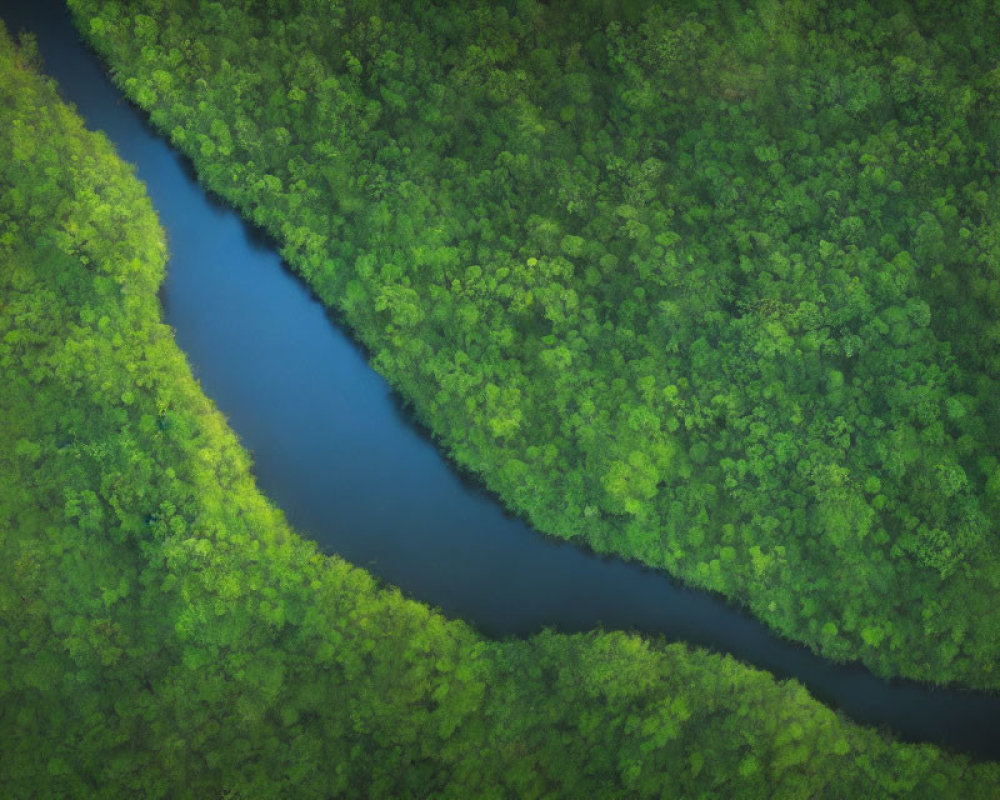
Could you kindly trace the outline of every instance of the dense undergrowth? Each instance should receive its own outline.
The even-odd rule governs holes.
[[[996,687],[1000,622],[998,553],[1000,382],[997,168],[1000,22],[991,3],[964,3],[961,15],[934,3],[739,3],[335,2],[220,3],[189,0],[70,0],[81,30],[109,62],[120,85],[195,163],[203,182],[277,237],[285,255],[329,305],[338,308],[449,452],[543,531],[641,560],[743,602],[770,625],[835,660],[860,658],[879,673]]]
[[[165,268],[164,236],[142,186],[102,135],[87,132],[40,75],[31,45],[16,49],[0,25],[0,553],[0,785],[4,797],[317,797],[790,797],[991,796],[1000,779],[997,765],[975,765],[930,746],[903,746],[837,717],[793,682],[780,682],[727,658],[623,634],[541,635],[522,642],[493,643],[417,604],[298,537],[254,488],[247,456],[195,381],[159,314],[156,292]]]

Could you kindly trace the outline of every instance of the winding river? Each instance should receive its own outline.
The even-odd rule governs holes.
[[[202,385],[253,454],[258,484],[299,531],[410,595],[493,636],[526,635],[546,627],[568,632],[604,627],[654,633],[726,653],[781,677],[794,677],[819,698],[859,722],[887,727],[902,740],[932,742],[981,758],[1000,759],[1000,696],[942,690],[908,681],[886,682],[857,666],[839,666],[773,634],[760,623],[712,594],[683,588],[660,573],[616,559],[603,558],[540,535],[505,513],[496,500],[461,478],[414,425],[384,380],[369,368],[360,349],[331,320],[305,286],[284,267],[274,248],[233,211],[214,203],[198,185],[188,164],[148,127],[144,115],[128,104],[78,38],[60,0],[0,0],[0,14],[11,31],[29,30],[37,36],[46,72],[55,78],[64,97],[75,104],[90,128],[104,130],[145,183],[168,235],[171,258],[161,296],[165,314]]]

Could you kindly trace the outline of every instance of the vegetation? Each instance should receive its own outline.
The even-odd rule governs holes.
[[[159,314],[156,292],[164,272],[165,240],[142,186],[102,135],[89,133],[39,74],[30,41],[16,49],[0,25],[0,470],[0,782],[5,797],[623,797],[846,797],[939,796],[991,797],[1000,777],[998,765],[974,765],[929,746],[904,746],[838,718],[793,682],[780,682],[727,658],[623,634],[542,635],[523,642],[492,643],[410,600],[296,536],[254,488],[246,454],[198,387]]]
[[[968,2],[960,15],[939,4],[760,0],[756,3],[471,2],[458,14],[447,0],[233,3],[185,0],[69,0],[82,31],[109,62],[121,86],[191,158],[204,182],[283,242],[283,253],[329,305],[338,308],[449,452],[545,532],[637,559],[742,602],[775,628],[836,660],[859,658],[881,674],[997,687],[1000,639],[998,532],[1000,513],[1000,347],[996,146],[1000,143],[1000,20],[994,3]]]

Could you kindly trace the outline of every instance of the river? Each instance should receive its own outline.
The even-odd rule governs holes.
[[[460,475],[410,419],[399,399],[301,282],[285,268],[272,245],[231,210],[212,200],[199,186],[188,163],[151,130],[144,114],[129,104],[107,78],[95,57],[81,44],[59,0],[0,0],[0,14],[11,31],[29,30],[37,36],[46,72],[57,80],[62,96],[74,104],[91,129],[104,131],[146,184],[168,237],[170,259],[161,297],[165,315],[207,395],[216,403],[253,457],[258,485],[285,513],[296,530],[416,599],[466,621],[490,637],[523,636],[547,627],[568,633],[601,626],[649,633],[723,652],[782,677],[795,677],[815,696],[858,722],[886,727],[902,740],[931,742],[981,758],[1000,759],[1000,696],[947,690],[907,681],[882,681],[857,665],[837,665],[777,636],[758,621],[713,594],[684,588],[663,574],[543,536],[504,512],[497,500]]]

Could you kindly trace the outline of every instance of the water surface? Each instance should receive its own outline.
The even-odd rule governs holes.
[[[287,270],[270,244],[232,211],[210,200],[194,179],[190,166],[147,126],[145,116],[126,102],[76,36],[63,5],[56,0],[0,0],[0,14],[10,30],[28,29],[37,36],[46,72],[57,80],[63,97],[75,104],[90,128],[103,130],[144,180],[168,237],[171,258],[161,296],[166,317],[200,381],[254,457],[258,484],[303,535],[452,617],[462,618],[489,636],[526,635],[546,627],[571,632],[603,627],[653,633],[726,653],[782,677],[795,677],[820,699],[862,723],[886,726],[904,740],[934,742],[981,757],[1000,759],[1000,698],[992,695],[946,691],[911,682],[882,682],[860,667],[836,665],[774,635],[762,624],[710,593],[682,588],[661,573],[615,559],[598,557],[572,545],[542,536],[505,513],[495,499],[459,476],[407,416],[383,379],[369,368],[360,349],[332,321],[304,285]]]

